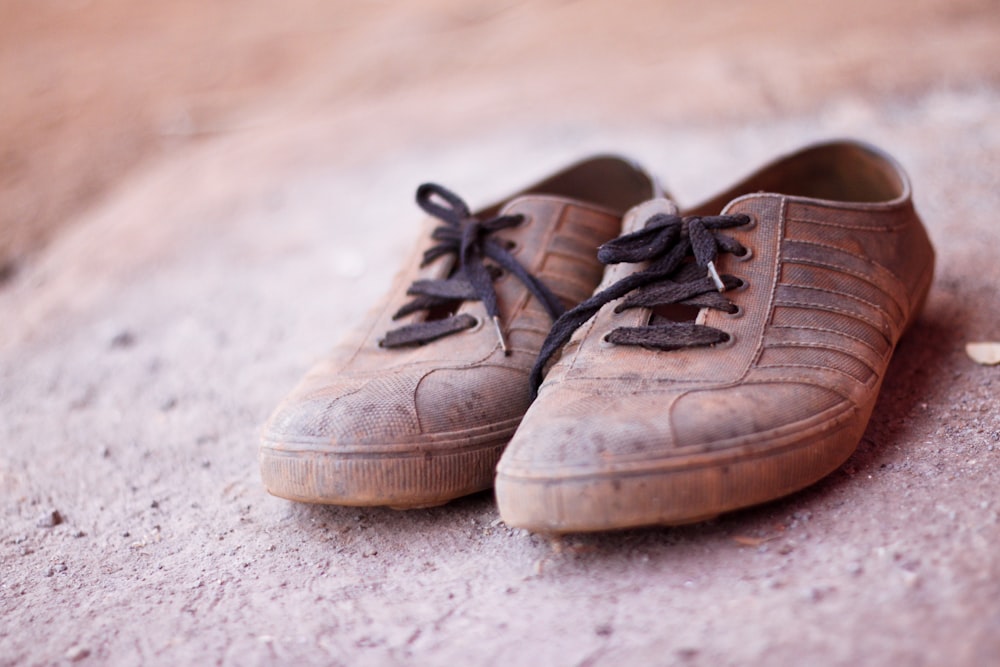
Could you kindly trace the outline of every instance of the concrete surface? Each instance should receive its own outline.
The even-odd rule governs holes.
[[[470,63],[481,63],[495,79],[473,78],[465,63],[430,87],[391,86],[341,105],[319,94],[318,57],[303,64],[294,91],[235,104],[222,115],[234,130],[193,139],[130,163],[95,197],[47,227],[48,242],[17,258],[0,295],[0,665],[74,664],[373,665],[388,664],[989,665],[1000,657],[1000,368],[975,365],[962,351],[966,341],[1000,339],[1000,224],[1000,86],[994,2],[849,3],[842,16],[820,6],[794,14],[765,40],[719,38],[704,46],[706,34],[731,35],[755,14],[679,1],[659,10],[662,36],[650,27],[657,3],[627,5],[634,18],[589,2],[516,7],[456,32]],[[897,352],[872,422],[855,456],[836,474],[792,498],[692,526],[550,540],[504,527],[487,493],[434,509],[405,512],[298,505],[265,495],[257,478],[255,452],[258,427],[298,376],[379,296],[416,233],[415,185],[433,178],[480,204],[589,151],[613,149],[633,155],[660,174],[682,203],[693,203],[777,154],[810,141],[846,134],[871,140],[898,156],[914,180],[916,201],[938,250],[939,269],[925,314]],[[444,68],[451,34],[420,26],[450,17],[439,2],[425,14],[412,10],[364,25],[405,38],[415,60],[414,79],[426,85],[422,62]],[[564,52],[545,40],[557,26],[590,26],[588,36],[607,46],[636,21],[629,48],[607,58],[572,35]],[[828,59],[801,50],[817,42],[851,47]],[[690,68],[648,55],[669,48],[689,55]],[[525,75],[512,84],[495,49],[518,54],[509,68]],[[592,76],[613,73],[604,91],[586,88]],[[520,95],[528,109],[502,102],[507,93]],[[36,175],[31,193],[53,187]],[[540,72],[529,72],[530,54],[540,57]]]

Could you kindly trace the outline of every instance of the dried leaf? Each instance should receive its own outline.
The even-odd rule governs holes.
[[[975,342],[966,344],[966,353],[975,362],[982,365],[995,365],[1000,364],[1000,342]]]

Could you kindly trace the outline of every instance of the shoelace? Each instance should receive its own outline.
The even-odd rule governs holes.
[[[618,313],[631,308],[679,304],[734,313],[739,309],[721,294],[742,285],[743,281],[731,275],[719,275],[714,263],[720,251],[742,256],[747,252],[746,248],[720,230],[750,223],[750,217],[744,214],[681,218],[676,215],[656,214],[649,219],[643,229],[621,236],[601,246],[597,258],[604,264],[650,262],[646,268],[626,276],[559,317],[545,340],[530,375],[532,398],[537,394],[545,366],[552,355],[566,343],[577,328],[592,317],[607,303],[626,297],[614,310]],[[729,340],[729,334],[716,328],[689,322],[667,322],[635,327],[619,327],[608,334],[605,340],[618,345],[636,345],[659,350],[674,350],[687,347],[709,346]]]
[[[444,255],[453,254],[457,257],[456,267],[446,279],[414,281],[406,294],[416,297],[399,309],[393,316],[394,320],[418,311],[429,311],[426,321],[402,326],[387,332],[380,345],[390,348],[428,342],[473,327],[477,324],[476,318],[466,313],[454,315],[458,305],[467,300],[481,300],[493,324],[504,353],[508,355],[509,349],[501,328],[497,298],[493,282],[498,273],[486,264],[487,259],[518,278],[542,304],[554,321],[563,313],[564,308],[558,298],[537,278],[530,273],[513,257],[508,248],[490,236],[495,232],[518,225],[524,220],[522,215],[500,215],[482,221],[472,215],[466,203],[454,193],[439,185],[428,183],[417,188],[416,202],[424,211],[446,223],[435,228],[431,237],[439,242],[424,252],[422,267]],[[451,313],[443,317],[434,317],[433,313],[442,311]]]

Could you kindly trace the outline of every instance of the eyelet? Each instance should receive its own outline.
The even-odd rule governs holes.
[[[477,332],[483,328],[484,321],[482,317],[478,316],[473,316],[475,323],[470,327],[461,331],[461,333],[473,333]]]
[[[749,281],[742,278],[736,278],[739,280],[739,284],[725,291],[728,293],[738,293],[743,292],[749,289]]]
[[[724,340],[714,344],[712,347],[714,349],[726,349],[735,346],[735,336],[727,332],[724,332],[726,336]]]
[[[741,255],[734,254],[735,259],[738,261],[745,262],[750,260],[753,256],[753,250],[750,246],[745,246],[746,251]]]
[[[610,331],[600,337],[599,342],[599,347],[607,349],[610,348],[617,347],[617,345],[609,340],[609,338],[612,332]]]
[[[743,317],[744,313],[744,309],[740,306],[738,304],[734,304],[737,309],[733,312],[727,312],[723,311],[723,315],[728,318],[737,319]]]
[[[501,266],[493,263],[488,263],[486,266],[487,272],[493,281],[499,281],[505,278],[508,272],[508,271]]]
[[[752,213],[744,212],[743,211],[742,215],[746,215],[750,220],[746,223],[738,227],[739,230],[751,230],[755,228],[758,224],[756,215]]]

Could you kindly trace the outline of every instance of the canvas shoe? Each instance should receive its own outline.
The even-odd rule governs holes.
[[[599,156],[574,165],[500,203],[473,214],[458,196],[438,185],[425,184],[417,190],[417,203],[429,214],[421,242],[382,303],[321,362],[314,367],[275,412],[263,430],[259,459],[263,482],[270,493],[296,501],[350,505],[384,505],[399,508],[430,506],[491,487],[498,458],[529,405],[528,374],[555,317],[591,295],[604,271],[596,257],[596,247],[620,234],[624,211],[661,192],[653,180],[634,163],[612,156]]]
[[[544,532],[594,531],[647,525],[687,523],[783,496],[815,482],[838,467],[856,447],[867,425],[895,345],[919,312],[932,280],[934,252],[912,202],[909,181],[895,160],[874,147],[855,142],[836,142],[810,147],[772,163],[716,198],[681,215],[669,200],[643,202],[626,216],[626,234],[601,248],[600,260],[608,265],[598,293],[557,321],[532,373],[535,387],[550,364],[535,400],[499,463],[496,490],[501,516],[509,525]]]

